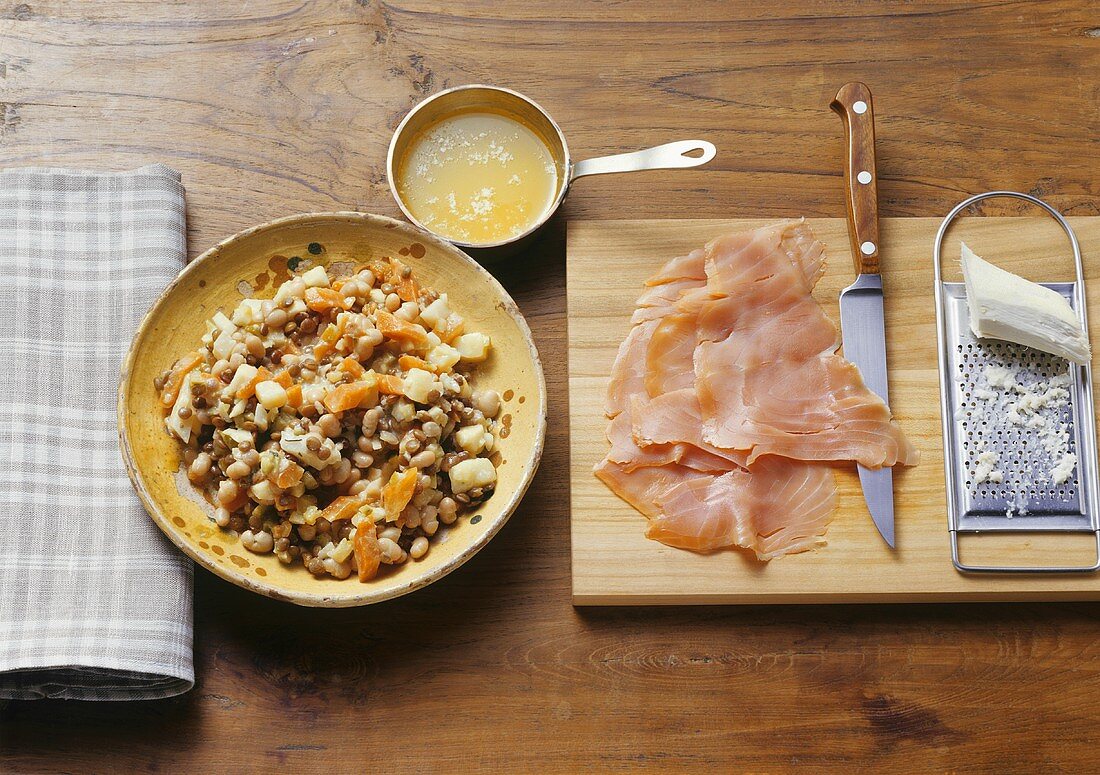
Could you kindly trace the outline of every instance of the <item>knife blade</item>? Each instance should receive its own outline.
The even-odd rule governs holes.
[[[844,175],[847,198],[848,230],[857,273],[856,281],[840,293],[841,330],[845,357],[859,368],[866,385],[888,404],[887,360],[882,285],[879,269],[879,242],[877,208],[877,178],[875,169],[874,126],[871,92],[864,83],[852,82],[841,87],[830,107],[840,115],[845,125],[848,151]],[[873,521],[884,540],[891,548],[895,548],[893,481],[892,468],[870,469],[860,465],[858,471],[864,498]]]
[[[889,404],[888,392],[882,285],[879,274],[860,274],[855,282],[843,290],[840,297],[840,310],[844,356],[859,367],[867,387]],[[865,499],[873,520],[886,543],[895,547],[892,468],[871,469],[858,465],[858,472]]]

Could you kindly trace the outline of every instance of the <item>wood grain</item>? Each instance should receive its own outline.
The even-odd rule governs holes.
[[[947,526],[931,251],[939,218],[892,218],[882,220],[882,263],[891,403],[897,421],[922,455],[920,465],[895,471],[896,551],[884,544],[868,514],[854,466],[838,467],[839,504],[822,549],[764,564],[737,550],[701,555],[668,547],[644,538],[645,519],[592,475],[592,468],[606,453],[604,404],[610,369],[646,278],[672,256],[681,255],[724,233],[757,227],[775,221],[734,220],[576,221],[569,224],[567,271],[569,327],[573,600],[578,604],[825,603],[1100,599],[1100,574],[1053,576],[960,575],[952,566]],[[1061,279],[1074,257],[1059,225],[1051,218],[962,218],[945,236],[944,260],[952,264],[961,238],[981,255],[1011,271],[1041,279]],[[1018,565],[1092,565],[1096,560],[1096,539],[1091,535],[963,536],[961,546],[969,563]],[[814,294],[832,320],[839,320],[838,293],[854,279],[845,219],[809,219],[814,234],[826,244],[827,269]],[[1089,269],[1086,288],[1100,284],[1100,217],[1071,219]],[[1093,296],[1090,313],[1100,321],[1100,298]]]
[[[566,219],[842,216],[842,134],[827,104],[842,83],[863,79],[876,95],[881,215],[939,217],[967,194],[1002,187],[1037,193],[1071,215],[1099,214],[1100,17],[1086,0],[860,2],[856,0],[694,2],[494,2],[283,0],[240,2],[0,0],[0,164],[123,168],[160,160],[181,169],[188,190],[190,255],[249,225],[296,212],[355,208],[398,217],[384,180],[385,148],[399,117],[421,97],[445,86],[477,81],[501,83],[532,95],[559,120],[578,159],[690,137],[712,140],[720,155],[703,169],[579,180],[543,244],[499,274],[532,325],[547,371],[551,424],[543,464],[523,506],[485,550],[450,577],[410,597],[355,611],[306,611],[270,601],[198,572],[196,580],[197,689],[176,700],[141,704],[11,703],[0,712],[0,770],[8,772],[338,772],[355,770],[557,772],[868,770],[893,771],[1083,772],[1093,768],[1098,712],[1092,688],[1100,670],[1096,606],[1083,604],[574,610],[570,605],[564,227]],[[992,202],[985,212],[1022,212]]]

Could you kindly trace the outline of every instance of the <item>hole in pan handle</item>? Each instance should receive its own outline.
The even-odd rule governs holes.
[[[668,143],[650,148],[632,152],[583,160],[574,164],[570,176],[571,181],[583,176],[660,169],[686,168],[699,166],[712,160],[716,154],[716,148],[712,143],[702,140],[682,140]]]

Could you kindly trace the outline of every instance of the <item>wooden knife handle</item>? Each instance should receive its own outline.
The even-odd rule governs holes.
[[[877,205],[877,177],[875,165],[875,136],[872,97],[869,88],[861,82],[850,82],[841,87],[830,106],[843,119],[847,136],[847,158],[844,175],[847,198],[847,213],[850,239],[857,272],[863,274],[879,274],[879,235]]]

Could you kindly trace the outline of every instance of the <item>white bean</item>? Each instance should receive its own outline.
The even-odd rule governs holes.
[[[240,536],[240,540],[242,544],[247,550],[260,554],[269,553],[273,549],[274,541],[273,536],[269,533],[261,531],[255,533],[251,530],[246,530]]]
[[[235,480],[241,479],[247,476],[251,473],[251,469],[247,463],[237,460],[228,466],[226,470],[226,475]]]
[[[432,467],[436,462],[436,456],[433,450],[428,449],[418,453],[410,459],[409,467],[423,470]]]
[[[404,553],[400,546],[391,539],[382,537],[378,540],[379,548],[383,554],[385,560],[391,564],[398,564],[403,561]]]
[[[193,481],[200,481],[208,475],[211,469],[213,462],[212,458],[207,452],[200,452],[195,458],[189,469],[189,478]]]
[[[443,498],[438,505],[438,512],[439,520],[444,524],[451,524],[457,519],[457,504],[455,500],[449,496]]]
[[[218,489],[217,496],[218,501],[223,505],[227,505],[236,499],[239,494],[239,487],[233,480],[228,479],[220,481]]]
[[[482,412],[486,417],[491,418],[496,416],[500,409],[501,401],[499,394],[494,390],[485,390],[476,392],[473,396],[473,401],[474,407]]]

